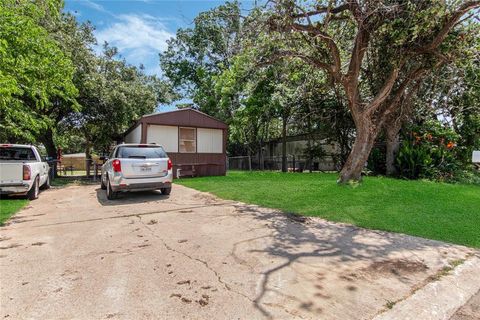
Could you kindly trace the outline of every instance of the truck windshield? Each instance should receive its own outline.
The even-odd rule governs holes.
[[[23,147],[4,146],[0,146],[0,160],[36,160],[33,150],[31,148]]]
[[[158,146],[138,146],[140,147],[134,146],[128,146],[118,148],[117,157],[120,158],[137,158],[141,159],[162,158],[166,158],[167,156],[165,152],[162,147]]]

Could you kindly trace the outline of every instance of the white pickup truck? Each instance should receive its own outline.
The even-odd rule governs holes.
[[[48,164],[43,161],[38,151],[34,146],[15,144],[0,144],[0,194],[5,195],[26,195],[28,199],[33,200],[38,198],[40,189],[46,189],[50,187],[49,168]]]

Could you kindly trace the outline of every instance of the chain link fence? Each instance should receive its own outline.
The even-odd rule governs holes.
[[[282,168],[282,156],[264,157],[261,159],[251,156],[235,156],[233,157],[228,157],[227,162],[227,170],[261,170],[280,171]],[[338,170],[335,159],[333,157],[329,156],[319,159],[309,159],[305,157],[291,155],[287,155],[287,170],[292,172],[315,171],[334,171]]]

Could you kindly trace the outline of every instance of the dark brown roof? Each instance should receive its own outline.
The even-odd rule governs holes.
[[[187,108],[185,109],[180,109],[166,112],[162,112],[145,115],[141,118],[123,134],[125,135],[129,133],[141,123],[150,124],[194,127],[220,129],[227,129],[228,125],[223,122],[195,109]]]
[[[188,108],[186,109],[181,109],[172,111],[157,113],[146,115],[141,119],[142,122],[152,124],[172,125],[183,126],[190,126],[195,127],[212,128],[225,129],[229,126],[223,122],[195,109]]]

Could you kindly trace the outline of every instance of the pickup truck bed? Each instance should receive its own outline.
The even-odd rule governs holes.
[[[43,162],[36,148],[28,145],[2,144],[0,146],[0,194],[9,195],[25,195],[32,200],[37,198],[41,187],[49,188],[49,167],[47,163]]]

